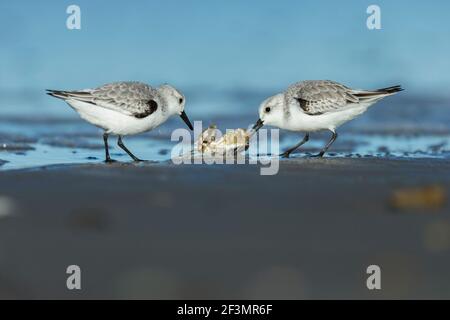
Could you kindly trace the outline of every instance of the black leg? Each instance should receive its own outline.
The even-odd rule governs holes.
[[[144,161],[138,158],[129,151],[123,143],[120,134],[118,137],[118,146],[124,150],[134,161]]]
[[[306,133],[302,141],[301,141],[297,144],[291,148],[287,150],[281,154],[279,155],[284,158],[289,158],[289,155],[294,151],[305,143],[309,140],[309,133]]]
[[[115,161],[111,159],[109,154],[108,139],[108,134],[105,132],[103,135],[104,144],[105,148],[105,162],[110,163]]]
[[[312,156],[315,157],[323,157],[323,156],[328,149],[334,142],[337,139],[338,135],[336,132],[332,131],[333,134],[331,138],[324,148],[321,150],[319,154]]]

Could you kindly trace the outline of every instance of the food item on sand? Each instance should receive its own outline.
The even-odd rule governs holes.
[[[199,152],[205,153],[224,155],[228,153],[234,153],[239,152],[243,150],[247,150],[251,133],[246,130],[240,128],[227,131],[223,136],[220,136],[220,132],[214,124],[205,129],[199,137],[197,141],[197,148]]]
[[[211,144],[214,144],[217,136],[217,129],[216,125],[211,125],[206,129],[204,130],[198,138],[197,141],[197,147],[198,151],[202,152],[211,152]]]

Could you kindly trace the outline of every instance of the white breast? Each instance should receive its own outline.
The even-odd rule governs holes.
[[[331,112],[319,115],[308,115],[298,110],[298,108],[293,108],[291,115],[285,122],[284,129],[294,131],[312,132],[326,129],[334,131],[336,128],[349,121],[366,111],[371,104],[356,104],[351,107],[339,111]]]
[[[66,100],[66,102],[78,112],[81,118],[82,118],[90,123],[103,129],[108,133],[120,135],[133,135],[151,130],[167,120],[167,117],[163,115],[161,111],[159,110],[152,114],[144,118],[139,119],[132,116],[129,116],[122,113],[88,103],[74,100]]]

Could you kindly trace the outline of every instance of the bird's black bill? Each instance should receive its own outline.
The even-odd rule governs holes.
[[[252,129],[256,131],[258,131],[263,125],[263,121],[260,119],[258,119],[258,120],[255,125],[254,125]]]
[[[182,119],[186,124],[189,128],[191,130],[193,130],[194,129],[189,119],[184,111],[180,114],[180,116]]]

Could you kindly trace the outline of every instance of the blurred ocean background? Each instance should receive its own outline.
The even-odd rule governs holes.
[[[386,147],[382,143],[359,153],[377,155],[379,150],[394,149],[389,151],[447,155],[449,150],[450,88],[450,25],[448,21],[450,2],[442,0],[429,2],[393,1],[375,1],[381,9],[381,30],[369,30],[366,25],[368,7],[373,1],[358,0],[342,2],[324,0],[318,1],[163,1],[149,1],[115,2],[99,0],[93,1],[33,1],[0,2],[0,141],[5,152],[0,153],[0,158],[22,166],[29,162],[21,156],[40,147],[73,147],[85,161],[84,146],[92,144],[98,149],[94,156],[101,156],[99,130],[79,120],[77,114],[62,102],[45,95],[44,89],[81,89],[115,81],[134,80],[157,85],[170,82],[188,96],[186,110],[192,120],[203,120],[205,126],[214,122],[220,129],[246,127],[256,119],[259,103],[268,96],[280,92],[293,82],[309,79],[332,79],[352,87],[370,89],[400,84],[407,90],[396,96],[385,100],[373,107],[363,116],[345,125],[342,129],[362,134],[394,134],[392,139],[376,138],[394,143]],[[81,30],[70,30],[66,28],[67,6],[75,4],[81,8]],[[167,150],[171,145],[167,138],[172,130],[183,125],[178,118],[173,120],[148,135],[163,138]],[[161,160],[170,158],[162,147],[149,154],[147,138],[139,153]],[[68,159],[63,149],[56,149],[60,152],[53,162]],[[426,135],[425,141],[408,139],[410,135]],[[287,134],[286,145],[300,138]],[[407,140],[395,139],[400,133],[409,135]],[[52,155],[40,155],[43,164]],[[374,140],[369,138],[363,144],[371,146]],[[46,150],[55,156],[56,150]]]

